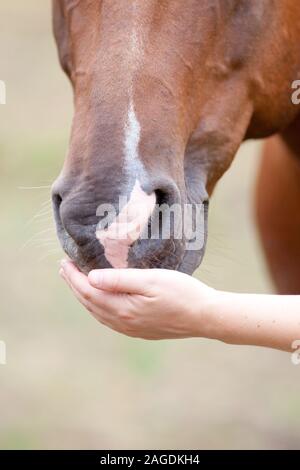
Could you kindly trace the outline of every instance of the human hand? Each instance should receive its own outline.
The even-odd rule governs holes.
[[[215,296],[216,291],[193,278],[185,274],[170,270],[152,269],[147,270],[131,269],[105,269],[91,271],[88,276],[80,272],[71,261],[64,260],[61,267],[60,274],[72,290],[76,297],[89,312],[101,323],[125,335],[147,339],[168,339],[194,337],[198,336],[210,337],[210,306]]]

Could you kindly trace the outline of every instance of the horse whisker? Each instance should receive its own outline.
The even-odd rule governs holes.
[[[41,186],[27,186],[29,187],[21,186],[17,188],[20,190],[26,190],[43,189],[50,189],[51,187],[51,185],[43,185]]]
[[[48,257],[52,255],[61,251],[61,250],[57,248],[52,250],[51,250],[46,253],[41,257],[40,257],[38,261],[40,262],[47,258]]]

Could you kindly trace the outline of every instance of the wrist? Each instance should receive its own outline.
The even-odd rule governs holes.
[[[198,321],[197,336],[221,341],[226,343],[230,342],[230,327],[228,331],[228,316],[226,313],[226,306],[230,293],[228,293],[211,288],[210,288],[204,300],[202,293],[198,306]],[[200,313],[199,310],[199,304],[200,306]]]

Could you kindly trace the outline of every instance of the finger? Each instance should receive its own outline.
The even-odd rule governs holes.
[[[109,317],[107,317],[107,312],[98,308],[93,304],[85,299],[75,287],[73,286],[65,275],[63,269],[61,269],[59,273],[61,276],[65,281],[76,298],[88,311],[94,318],[102,324],[110,328],[112,328],[109,321]]]
[[[131,269],[103,269],[99,270],[94,270],[89,273],[88,278],[90,285],[99,289],[106,291],[111,291],[117,293],[139,294],[147,296],[151,296],[151,291],[153,279],[153,270]]]
[[[108,310],[101,308],[86,300],[80,293],[71,283],[65,275],[64,271],[61,267],[59,273],[65,281],[77,299],[89,312],[96,320],[106,327],[114,331],[128,336],[135,337],[139,337],[139,335],[133,328],[129,329],[124,327],[123,321],[118,318],[118,315],[116,315],[116,311],[122,309],[122,304],[118,303],[118,308],[114,307],[115,311],[113,311],[114,314],[108,312]],[[109,294],[115,301],[115,297],[113,294]]]
[[[89,283],[86,275],[80,272],[77,268],[72,262],[63,260],[62,263],[62,267],[64,275],[66,279],[76,290],[80,292],[83,297],[87,300],[90,300],[95,292],[97,292]]]
[[[80,302],[84,304],[89,311],[93,308],[93,310],[97,310],[101,309],[103,313],[111,314],[116,312],[120,308],[119,301],[112,293],[103,291],[93,287],[89,284],[87,276],[80,272],[72,262],[67,261],[62,263],[63,275],[64,278]]]
[[[59,273],[68,286],[79,302],[82,304],[87,308],[88,301],[83,297],[71,283],[64,273],[63,269],[61,269]]]

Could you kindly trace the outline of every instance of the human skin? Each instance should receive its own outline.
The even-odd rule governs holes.
[[[231,344],[262,346],[287,351],[293,351],[293,342],[300,339],[300,296],[288,296],[233,293],[218,291],[185,274],[169,270],[152,269],[148,270],[130,269],[107,269],[91,271],[88,276],[79,271],[70,260],[62,260],[60,274],[67,283],[80,303],[101,323],[118,332],[126,335],[150,340],[201,337],[218,340]]]

